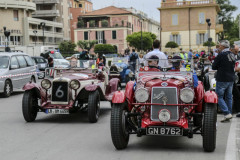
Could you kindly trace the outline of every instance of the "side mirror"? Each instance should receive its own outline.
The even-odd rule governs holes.
[[[11,65],[11,69],[18,69],[19,68],[18,65]]]

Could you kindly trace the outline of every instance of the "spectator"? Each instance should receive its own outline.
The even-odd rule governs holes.
[[[144,66],[144,61],[143,54],[140,54],[139,57],[139,63],[142,65],[140,66]]]
[[[132,69],[132,71],[135,75],[136,64],[138,59],[139,59],[138,55],[135,51],[135,49],[132,49],[132,52],[129,56],[130,65]]]
[[[193,56],[192,50],[191,48],[188,54],[188,59],[191,60]]]
[[[101,67],[106,66],[104,64],[104,60],[102,56],[101,58],[100,56],[98,66]]]
[[[179,56],[186,62],[188,61],[188,54],[186,52],[182,51],[182,53],[181,51]]]
[[[158,56],[159,60],[159,62],[158,66],[163,67],[167,67],[168,65],[167,59],[164,53],[159,50],[160,46],[160,42],[159,40],[155,40],[153,43],[153,51],[150,52],[145,55],[145,59],[149,59],[152,55]],[[144,65],[147,66],[149,65],[145,63]]]
[[[216,45],[216,49],[212,50],[214,51],[214,56],[217,57],[219,53],[219,45]]]
[[[89,60],[89,54],[88,53],[90,52],[86,51],[82,51],[82,53],[80,55],[80,60]]]
[[[213,52],[212,50],[209,54],[208,58],[211,63],[213,63],[213,62],[215,58],[214,54],[213,56]]]
[[[53,67],[54,60],[53,59],[50,55],[50,52],[48,55],[48,59],[47,57],[48,61],[48,65],[49,67]]]
[[[221,122],[225,122],[229,121],[232,117],[232,93],[234,80],[235,74],[234,70],[235,64],[235,59],[234,55],[229,49],[230,45],[229,41],[225,40],[222,40],[219,46],[220,51],[221,51],[215,59],[212,68],[217,71],[216,82],[217,80],[216,87],[216,92],[218,96],[218,103],[224,115],[223,120],[222,118]],[[225,100],[223,99],[224,97],[225,95]]]

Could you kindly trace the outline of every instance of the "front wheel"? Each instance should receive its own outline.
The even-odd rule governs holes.
[[[125,108],[124,109],[124,104],[113,104],[111,114],[111,133],[112,141],[115,147],[115,148],[119,150],[124,149],[127,147],[129,140],[129,134],[127,130],[127,123],[125,115],[126,111],[127,112]]]
[[[88,106],[88,114],[89,122],[94,123],[96,123],[98,120],[100,112],[100,96],[98,91],[96,89],[96,91],[89,93]]]
[[[5,82],[3,96],[7,98],[8,96],[9,98],[11,94],[13,89],[12,84],[9,80],[6,80]]]
[[[203,135],[203,147],[206,152],[213,152],[215,150],[216,146],[216,127],[217,117],[216,104],[208,103],[206,103],[204,109],[204,116],[203,129],[202,127],[203,132],[202,137]]]
[[[22,111],[24,119],[28,122],[32,122],[36,119],[38,111],[37,107],[38,103],[37,97],[34,95],[33,91],[29,90],[27,91],[25,91],[23,96],[22,105]]]

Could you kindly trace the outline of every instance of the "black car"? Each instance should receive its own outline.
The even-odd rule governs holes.
[[[48,63],[43,57],[39,56],[36,56],[32,57],[32,58],[35,63],[37,67],[38,74],[38,78],[41,79],[45,77],[45,69],[47,68],[48,64]]]

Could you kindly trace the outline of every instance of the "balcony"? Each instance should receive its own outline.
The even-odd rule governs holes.
[[[182,7],[190,7],[205,6],[210,6],[215,5],[217,6],[216,0],[196,0],[194,1],[182,1],[166,2],[162,2],[161,5],[161,7],[160,9],[177,8]]]
[[[63,38],[63,33],[61,32],[45,31],[44,32],[44,37],[50,37],[59,38]],[[43,31],[41,30],[37,30],[37,32],[36,36],[38,37],[42,37],[43,35]],[[28,32],[30,36],[34,36],[36,35],[32,32],[35,30],[29,29]]]
[[[24,9],[34,11],[36,10],[36,4],[32,2],[21,1],[11,0],[0,0],[0,8],[4,8],[6,9],[10,8],[17,9]]]
[[[59,0],[33,0],[34,3],[39,4],[59,4],[60,3]]]
[[[32,14],[33,19],[34,18],[47,17],[59,17],[60,15],[60,14],[59,10],[36,10],[35,13]]]

